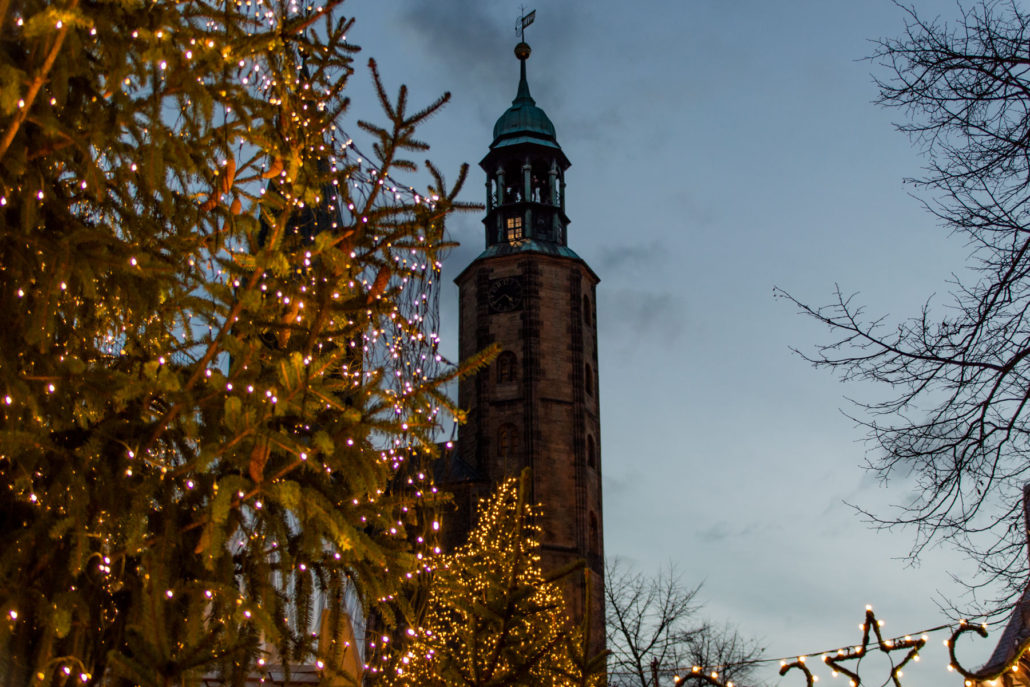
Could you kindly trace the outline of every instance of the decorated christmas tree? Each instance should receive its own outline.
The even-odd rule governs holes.
[[[356,49],[345,40],[352,23],[335,0],[316,6],[285,0],[0,1],[0,513],[0,684],[197,684],[205,677],[236,685],[270,662],[310,664],[332,674],[346,648],[319,639],[319,626],[337,637],[345,596],[353,595],[390,627],[398,614],[414,616],[402,587],[427,569],[433,550],[432,486],[427,469],[449,374],[436,350],[435,296],[446,215],[456,208],[455,192],[427,162],[429,187],[416,190],[396,177],[421,171],[408,156],[427,149],[414,130],[447,99],[410,113],[404,88],[391,100],[370,63],[385,114],[383,126],[359,122],[371,149],[363,155],[348,135],[345,91]]]
[[[399,654],[385,682],[393,687],[424,685],[443,687],[574,685],[585,686],[603,684],[604,656],[586,657],[583,629],[571,625],[559,579],[567,574],[576,574],[576,570],[555,571],[548,575],[541,570],[533,508],[527,501],[528,469],[520,481],[511,477],[480,503],[477,524],[462,547],[437,559],[432,577],[426,614],[420,626],[409,629],[405,651]]]

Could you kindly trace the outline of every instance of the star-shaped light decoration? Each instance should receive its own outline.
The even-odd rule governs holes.
[[[903,660],[895,665],[891,658],[892,668],[890,677],[896,687],[902,687],[900,680],[902,669],[910,660],[917,657],[918,652],[926,643],[926,637],[914,639],[910,637],[884,640],[879,629],[880,622],[876,620],[871,607],[867,606],[865,620],[860,627],[863,631],[862,645],[838,650],[837,655],[827,655],[823,657],[824,662],[833,670],[835,675],[839,672],[847,675],[850,679],[851,687],[857,687],[861,684],[861,680],[857,672],[852,672],[839,664],[844,661],[854,660],[859,661],[864,657],[869,649],[870,641],[870,629],[874,633],[879,650],[887,654],[889,659],[891,652],[905,649],[909,650]]]

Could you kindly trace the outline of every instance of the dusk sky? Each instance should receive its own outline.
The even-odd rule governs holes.
[[[568,158],[569,244],[601,277],[598,293],[605,550],[649,572],[671,561],[689,583],[704,582],[705,616],[760,639],[774,658],[858,643],[865,605],[871,603],[892,637],[947,623],[937,604],[963,592],[948,574],[968,575],[968,565],[948,550],[932,550],[915,569],[902,560],[912,542],[912,532],[873,532],[847,503],[882,510],[910,497],[903,479],[885,486],[861,468],[868,450],[862,430],[844,415],[848,396],[875,400],[890,390],[844,384],[790,352],[830,341],[830,336],[772,293],[777,286],[812,304],[829,303],[836,283],[847,293],[858,291],[870,314],[909,317],[932,292],[943,303],[951,273],[962,271],[967,250],[922,209],[903,179],[921,173],[920,152],[891,124],[905,115],[877,107],[872,74],[886,74],[870,60],[874,39],[901,34],[905,14],[888,0],[687,0],[635,3],[597,1],[526,4],[538,12],[525,37],[534,50],[527,67],[532,94],[557,127],[557,138]],[[484,176],[477,164],[489,147],[493,123],[515,96],[519,64],[512,54],[519,4],[497,0],[349,0],[343,8],[358,17],[349,39],[364,48],[353,83],[354,117],[373,118],[366,59],[374,56],[391,91],[407,83],[416,104],[451,90],[453,101],[421,131],[435,162],[452,177],[463,160],[474,164],[463,198],[482,203]],[[456,289],[450,281],[484,248],[479,214],[452,219],[450,233],[462,245],[448,256],[441,302],[445,351],[457,353]],[[945,673],[944,633],[936,632],[921,662],[906,670],[904,685],[961,684],[961,677]],[[975,666],[997,639],[996,630],[987,641],[968,639],[960,656]],[[919,0],[914,6],[926,16],[954,17],[954,2]],[[864,682],[882,684],[888,664],[874,656],[862,667]],[[771,664],[758,674],[766,684],[803,685],[799,673],[780,679]],[[821,668],[822,685],[847,684]]]

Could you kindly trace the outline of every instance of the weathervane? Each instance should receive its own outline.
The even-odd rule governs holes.
[[[521,42],[525,43],[525,36],[524,34],[526,27],[532,24],[535,18],[535,9],[526,14],[524,6],[520,6],[520,10],[521,14],[518,22],[517,31],[520,35]]]

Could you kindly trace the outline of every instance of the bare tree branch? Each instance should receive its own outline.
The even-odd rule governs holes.
[[[608,684],[614,687],[655,687],[656,675],[669,676],[695,665],[718,669],[720,674],[736,683],[750,675],[763,650],[753,640],[745,639],[729,625],[716,626],[699,619],[700,606],[697,596],[701,586],[687,587],[673,565],[666,566],[655,578],[630,569],[619,559],[606,561],[605,580],[607,643],[610,651]]]
[[[837,340],[800,354],[816,366],[831,369],[843,379],[878,382],[891,390],[887,399],[858,405],[857,421],[867,430],[874,447],[868,467],[885,480],[897,474],[915,477],[920,497],[889,514],[867,514],[878,527],[913,526],[916,535],[911,554],[917,557],[927,546],[946,540],[977,560],[983,578],[967,582],[973,590],[1000,581],[1006,589],[991,604],[1022,588],[1027,570],[1023,532],[1012,504],[1019,504],[1022,484],[1030,477],[1030,244],[1030,15],[1014,0],[981,0],[960,9],[957,21],[928,20],[903,4],[907,25],[899,38],[880,40],[872,57],[885,75],[877,77],[881,106],[901,109],[907,119],[897,126],[921,149],[928,163],[922,177],[909,180],[925,195],[924,206],[970,248],[968,271],[952,278],[949,298],[942,303],[929,299],[917,316],[894,323],[885,318],[868,318],[857,301],[837,288],[832,305],[814,308],[781,291],[776,293],[831,330]]]

